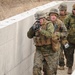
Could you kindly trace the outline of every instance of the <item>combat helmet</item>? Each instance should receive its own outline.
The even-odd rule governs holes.
[[[36,20],[37,20],[41,18],[45,17],[45,13],[41,11],[37,11],[34,15]]]
[[[58,15],[58,10],[56,8],[52,8],[49,13],[49,16],[52,12],[53,13]]]
[[[75,9],[75,4],[73,4],[73,9]]]
[[[60,4],[58,8],[60,11],[63,10],[67,10],[67,5],[65,3],[61,3],[63,4]]]

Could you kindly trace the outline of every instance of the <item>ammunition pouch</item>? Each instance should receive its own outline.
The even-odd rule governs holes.
[[[42,37],[34,37],[34,41],[36,46],[37,46],[50,45],[51,43],[51,39],[50,38]]]
[[[59,50],[60,50],[60,36],[58,36],[58,33],[54,33],[52,36],[51,43],[52,41],[52,48],[54,52],[55,50],[55,52]]]

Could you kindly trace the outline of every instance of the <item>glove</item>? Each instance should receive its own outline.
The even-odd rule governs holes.
[[[32,29],[36,31],[39,30],[40,26],[40,22],[38,21],[37,21],[33,24],[32,28],[34,28]]]

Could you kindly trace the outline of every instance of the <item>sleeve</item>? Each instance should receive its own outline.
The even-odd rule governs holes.
[[[32,27],[31,27],[27,33],[27,37],[31,39],[32,38],[35,36],[35,32]]]
[[[47,37],[52,37],[52,35],[54,32],[54,27],[52,23],[53,22],[51,22],[47,24],[47,29],[42,29],[41,27],[40,33],[43,35]]]
[[[68,33],[67,29],[64,23],[62,21],[61,24],[62,32],[60,32],[60,36],[62,37],[66,36],[67,38]]]
[[[70,15],[67,15],[65,19],[64,18],[64,23],[68,30],[69,28],[69,27]]]

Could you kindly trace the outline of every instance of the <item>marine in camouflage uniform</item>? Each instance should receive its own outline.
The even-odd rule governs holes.
[[[27,35],[30,39],[33,38],[35,44],[36,50],[34,58],[33,74],[34,75],[42,75],[43,67],[44,62],[46,66],[45,68],[46,70],[46,75],[56,75],[56,72],[58,60],[59,56],[58,57],[59,53],[60,50],[56,51],[56,52],[52,49],[51,40],[52,36],[54,32],[54,27],[51,21],[48,22],[45,18],[44,13],[40,11],[39,11],[35,13],[35,19],[37,20],[29,30],[27,33]]]
[[[61,20],[59,19],[58,18],[58,10],[54,8],[52,8],[49,13],[48,21],[51,21],[53,23],[54,29],[54,33],[60,32],[58,33],[60,33],[60,37],[62,37],[66,36],[67,32],[67,30],[65,26]],[[54,58],[51,59],[54,60],[55,58],[59,59],[60,51],[59,49],[59,54],[57,56],[56,54]],[[47,75],[46,71],[47,73],[47,71],[45,67],[46,67],[46,64],[44,64],[44,67],[45,75]],[[49,63],[52,63],[50,59]],[[53,63],[56,63],[56,61],[53,61]],[[56,67],[56,71],[57,73],[57,69]],[[54,45],[53,47],[55,47]],[[52,73],[51,75],[53,75]],[[57,53],[57,52],[56,51],[56,53]],[[53,55],[53,54],[52,53],[52,55]],[[58,63],[57,64],[58,66]]]
[[[67,11],[67,5],[63,3],[61,4],[60,4],[58,8],[59,10],[59,18],[63,23],[65,18],[69,13]],[[65,64],[64,59],[63,46],[62,46],[59,59],[59,68],[60,70],[64,70],[64,66]],[[61,45],[62,45],[62,44],[61,43]]]
[[[66,58],[67,58],[67,64],[66,64],[68,68],[68,74],[71,74],[72,72],[72,68],[74,60],[74,56],[75,42],[75,4],[73,5],[72,14],[70,14],[65,18],[64,22],[68,30],[69,34],[68,34],[69,48],[68,49],[64,49]]]

